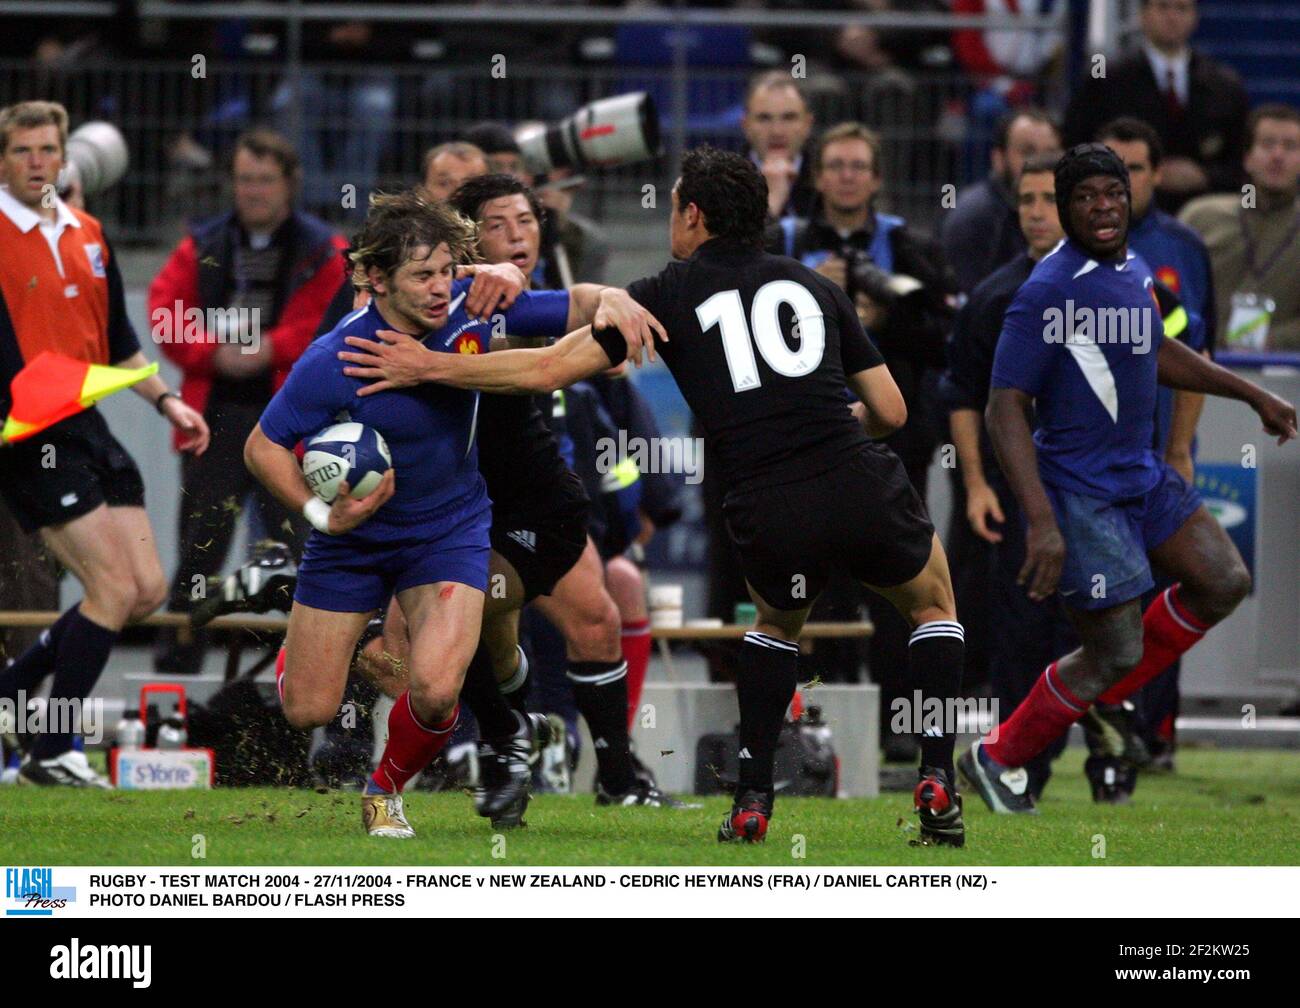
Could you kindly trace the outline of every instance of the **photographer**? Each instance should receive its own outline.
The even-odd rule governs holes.
[[[951,322],[955,283],[936,245],[912,231],[901,218],[876,211],[874,204],[883,182],[877,171],[882,146],[876,133],[858,123],[844,123],[827,130],[814,147],[813,176],[819,199],[811,219],[790,218],[768,229],[767,251],[792,256],[842,287],[856,305],[862,323],[880,349],[908,405],[909,422],[886,443],[902,458],[915,487],[924,497],[928,465],[938,438],[932,405],[938,374],[944,366],[944,341]]]
[[[924,500],[930,461],[941,436],[937,388],[944,361],[944,342],[951,322],[956,285],[937,247],[911,230],[903,219],[875,210],[875,200],[881,188],[881,144],[877,134],[859,123],[848,122],[827,130],[814,146],[812,172],[819,199],[811,219],[788,218],[768,228],[767,251],[792,256],[842,287],[856,306],[860,319],[879,349],[907,404],[908,422],[884,442],[901,458],[913,486]],[[867,600],[877,630],[869,644],[869,664],[882,689],[882,720],[887,759],[914,759],[910,736],[893,736],[887,731],[891,699],[906,692],[908,625],[890,606],[874,595]],[[852,610],[843,614],[818,614],[820,618],[854,618]]]

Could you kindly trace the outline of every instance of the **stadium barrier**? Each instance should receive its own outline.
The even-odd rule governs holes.
[[[169,241],[181,216],[199,216],[225,207],[223,164],[239,131],[253,124],[277,126],[297,140],[303,152],[307,201],[341,202],[343,186],[353,185],[354,208],[364,209],[368,189],[410,184],[425,150],[479,121],[556,121],[592,99],[643,89],[655,98],[663,125],[664,155],[652,164],[593,172],[583,206],[600,221],[626,204],[638,209],[648,184],[665,193],[681,151],[703,142],[739,148],[742,98],[750,74],[784,68],[803,80],[819,127],[848,119],[863,121],[883,134],[887,208],[927,227],[940,211],[943,186],[961,186],[986,174],[992,125],[1009,100],[1050,102],[1062,94],[1065,77],[1060,60],[1028,73],[976,79],[951,61],[944,44],[958,28],[995,30],[1007,40],[1060,31],[1061,15],[959,15],[915,12],[795,11],[440,6],[435,21],[439,31],[533,31],[549,43],[537,59],[491,55],[486,41],[473,45],[478,60],[437,39],[428,10],[379,4],[153,3],[139,3],[141,17],[214,24],[213,36],[245,33],[205,52],[169,52],[164,60],[89,54],[43,66],[31,60],[0,60],[0,104],[37,96],[64,102],[74,123],[101,118],[117,123],[127,137],[133,163],[124,182],[90,206],[118,241]],[[301,59],[303,26],[352,16],[391,31],[395,23],[414,40],[430,34],[430,44],[402,63],[317,64]],[[891,65],[870,73],[830,70],[832,32],[851,24],[912,36],[920,53],[909,67]],[[112,13],[112,3],[0,2],[0,12],[60,12],[88,20]],[[176,163],[171,150],[182,135],[213,156],[210,165]],[[370,161],[369,178],[359,171],[357,161]]]

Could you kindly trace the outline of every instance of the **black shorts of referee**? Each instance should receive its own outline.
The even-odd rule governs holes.
[[[93,407],[68,418],[27,439],[0,448],[0,494],[23,530],[29,534],[43,527],[65,524],[103,505],[113,507],[144,506],[144,484],[138,467],[121,443],[112,435],[101,413]]]

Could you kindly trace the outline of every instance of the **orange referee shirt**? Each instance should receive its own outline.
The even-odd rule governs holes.
[[[20,368],[45,349],[91,363],[113,364],[133,355],[140,346],[126,315],[121,279],[98,220],[59,201],[54,229],[58,236],[52,248],[40,216],[0,187],[0,326],[0,397],[7,398],[9,383]]]

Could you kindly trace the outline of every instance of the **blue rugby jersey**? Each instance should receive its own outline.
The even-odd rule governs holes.
[[[1103,500],[1117,500],[1139,496],[1154,487],[1162,472],[1152,450],[1157,384],[1157,354],[1164,330],[1152,288],[1153,278],[1145,260],[1130,251],[1123,260],[1095,261],[1074,241],[1066,240],[1037,265],[1007,310],[993,363],[992,388],[1016,388],[1034,397],[1039,426],[1034,436],[1041,479],[1047,484]]]
[[[476,440],[478,393],[429,383],[360,398],[356,393],[369,381],[345,376],[337,352],[350,349],[343,340],[350,335],[373,339],[377,330],[394,328],[384,321],[373,303],[344,317],[332,331],[314,340],[259,419],[267,438],[289,450],[334,422],[350,420],[371,426],[383,436],[392,454],[396,483],[394,496],[351,535],[362,541],[390,541],[409,537],[413,526],[425,526],[434,532],[440,520],[454,521],[463,507],[481,495],[487,501],[478,467]],[[509,333],[523,337],[548,336],[564,331],[569,305],[568,292],[524,292],[504,316]],[[451,308],[446,325],[423,336],[425,346],[439,352],[481,353],[487,350],[492,324],[468,318],[462,304],[470,281],[459,281],[453,286]]]

